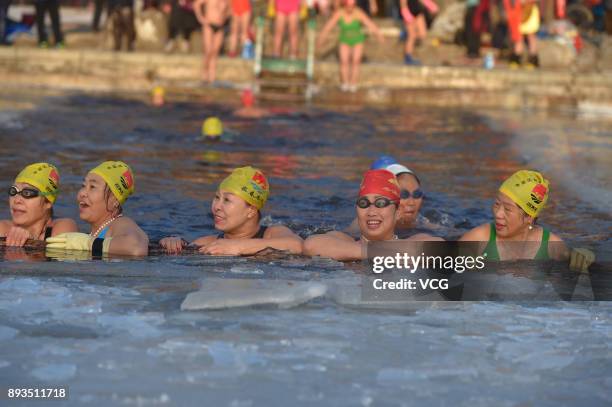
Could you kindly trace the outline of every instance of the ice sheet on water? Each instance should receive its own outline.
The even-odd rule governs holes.
[[[126,315],[119,315],[107,314],[98,316],[97,321],[104,328],[106,332],[119,333],[127,333],[136,338],[147,338],[158,337],[163,334],[159,327],[165,322],[165,318],[163,314],[159,313],[150,312],[148,313],[130,313]]]
[[[246,279],[209,279],[202,280],[202,285],[199,291],[188,294],[181,306],[181,310],[207,310],[262,305],[275,305],[282,308],[290,308],[304,303],[325,294],[326,285],[315,282],[307,282],[280,280]]]
[[[19,112],[11,111],[0,111],[0,129],[9,130],[21,130],[25,127]]]
[[[13,339],[14,338],[19,334],[19,331],[13,328],[5,326],[0,326],[0,341]]]
[[[33,377],[44,382],[62,382],[64,383],[68,380],[72,379],[76,375],[77,369],[76,365],[71,364],[61,363],[51,364],[46,365],[33,369],[31,373]]]

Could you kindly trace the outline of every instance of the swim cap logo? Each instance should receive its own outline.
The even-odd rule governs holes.
[[[125,189],[130,189],[133,184],[133,179],[131,174],[129,171],[125,171],[122,175],[120,180],[122,185]]]
[[[267,188],[267,181],[264,175],[260,172],[255,172],[251,179],[253,187],[259,192],[264,192]]]
[[[59,176],[55,169],[51,169],[51,170],[48,177],[49,184],[51,185],[53,189],[57,189],[58,188],[59,180]]]
[[[536,204],[541,204],[545,197],[547,192],[547,188],[542,184],[538,184],[532,189],[531,194],[531,200]]]

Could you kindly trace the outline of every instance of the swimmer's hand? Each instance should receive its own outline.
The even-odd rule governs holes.
[[[238,256],[243,254],[243,243],[237,239],[232,240],[230,239],[217,239],[205,245],[204,245],[199,248],[199,252],[204,254],[213,255],[217,255]]]
[[[167,237],[159,240],[159,245],[166,251],[173,254],[180,253],[183,249],[185,247],[189,245],[187,241],[179,237]]]
[[[63,233],[56,236],[52,237],[46,239],[47,247],[49,249],[66,250],[70,250],[91,251],[91,246],[93,241],[92,237],[88,234],[82,233],[72,232],[70,233]]]
[[[23,247],[28,239],[33,239],[34,237],[30,235],[30,234],[26,229],[16,226],[12,226],[6,236],[5,245],[15,247]]]
[[[595,260],[595,254],[591,250],[584,248],[572,248],[570,255],[570,263],[569,267],[571,271],[587,273],[589,267]]]

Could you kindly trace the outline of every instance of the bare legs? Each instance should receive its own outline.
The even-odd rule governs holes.
[[[363,51],[363,43],[352,46],[345,44],[340,44],[339,52],[340,54],[340,70],[342,86],[342,90],[356,90],[359,77],[359,72]]]
[[[244,46],[244,45],[248,39],[248,33],[250,21],[251,14],[250,12],[246,12],[239,16],[234,14],[231,22],[231,26],[229,42],[229,54],[234,57],[238,52],[238,48]]]
[[[216,78],[216,66],[217,60],[221,46],[222,46],[224,34],[223,29],[214,32],[210,25],[205,25],[203,29],[203,57],[202,80],[206,82],[213,82]]]
[[[406,23],[405,25],[407,32],[407,38],[405,44],[405,54],[412,56],[417,38],[423,40],[426,35],[426,23],[423,13],[414,18],[414,20],[409,23]]]
[[[282,43],[284,36],[286,27],[288,27],[289,35],[289,54],[290,58],[297,58],[298,43],[299,39],[298,37],[299,19],[298,11],[290,14],[286,15],[282,13],[277,13],[275,21],[275,28],[273,44],[273,48],[274,56],[280,57],[282,52]]]

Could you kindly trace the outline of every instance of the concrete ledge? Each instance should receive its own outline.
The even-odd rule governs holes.
[[[353,98],[367,104],[416,104],[438,106],[479,106],[513,108],[535,107],[539,108],[574,107],[581,103],[594,103],[612,106],[612,74],[536,70],[532,71],[503,69],[485,70],[478,68],[433,66],[411,67],[401,65],[368,63],[361,66],[361,91],[354,95],[337,92],[339,66],[334,62],[322,62],[315,65],[315,81],[320,90],[316,97],[350,103]],[[10,47],[0,49],[0,73],[7,83],[72,89],[104,91],[149,91],[154,83],[161,83],[182,92],[207,93],[207,88],[199,86],[201,57],[197,55],[167,55],[155,52],[121,53],[97,50],[45,50],[30,48]],[[239,59],[220,58],[218,65],[218,80],[241,84],[254,81],[252,63]]]

